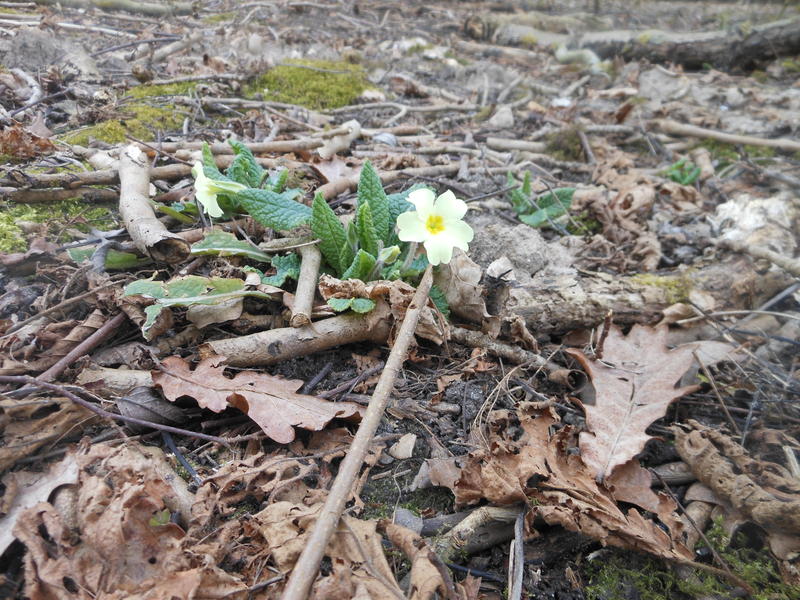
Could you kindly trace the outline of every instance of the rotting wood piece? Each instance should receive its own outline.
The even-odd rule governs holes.
[[[119,167],[120,191],[119,209],[124,224],[134,243],[139,250],[158,261],[174,264],[184,261],[190,255],[190,245],[182,238],[168,231],[156,217],[149,203],[149,171],[145,155],[137,146],[128,145],[121,154]]]
[[[384,343],[388,338],[392,322],[389,306],[385,301],[379,301],[375,309],[365,315],[347,314],[318,321],[302,327],[292,327],[269,330],[239,337],[210,341],[200,346],[200,355],[204,358],[215,354],[227,357],[226,365],[239,367],[275,364],[299,356],[303,356],[345,344],[366,341]]]
[[[771,270],[765,273],[758,272],[749,258],[733,257],[695,270],[673,275],[635,275],[630,277],[600,273],[586,273],[536,277],[528,284],[510,288],[507,310],[524,318],[529,329],[537,334],[592,327],[603,321],[609,310],[613,311],[615,322],[622,324],[655,322],[660,318],[662,310],[677,302],[686,301],[692,294],[699,293],[716,301],[715,310],[748,309],[761,303],[787,287],[793,279],[783,271]]]

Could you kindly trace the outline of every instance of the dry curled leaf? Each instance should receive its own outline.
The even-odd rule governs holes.
[[[172,356],[162,361],[161,369],[153,372],[153,382],[161,387],[167,399],[174,401],[182,396],[189,396],[195,399],[201,407],[220,413],[231,405],[246,413],[269,437],[280,443],[290,443],[295,437],[294,426],[313,431],[322,430],[333,418],[346,418],[359,415],[361,408],[354,403],[344,402],[335,403],[322,400],[316,397],[297,393],[303,382],[249,371],[238,373],[234,378],[227,378],[224,374],[224,357],[215,356],[202,360],[193,372],[188,363],[179,357]]]
[[[596,400],[594,405],[585,406],[587,431],[580,434],[580,447],[582,459],[600,481],[610,476],[614,468],[627,462],[640,452],[650,438],[646,430],[653,422],[664,416],[670,403],[681,396],[695,390],[696,386],[676,388],[675,384],[692,365],[696,346],[691,344],[668,350],[666,344],[667,329],[664,325],[655,329],[635,324],[626,337],[618,327],[612,326],[604,343],[602,360],[592,359],[575,349],[566,350],[579,361],[590,377],[595,389]]]
[[[669,559],[686,560],[692,558],[692,553],[681,542],[682,527],[678,519],[669,512],[666,498],[659,516],[667,530],[646,519],[635,508],[623,513],[610,490],[597,482],[592,471],[579,456],[568,452],[574,441],[573,430],[568,426],[550,433],[560,425],[558,416],[552,408],[529,403],[519,407],[519,425],[524,433],[517,439],[511,439],[508,433],[517,430],[513,415],[507,411],[493,411],[490,422],[489,447],[471,453],[453,489],[458,504],[474,504],[484,499],[495,505],[507,505],[525,502],[533,505],[527,521],[530,528],[537,517],[552,525],[558,524],[569,530],[579,532],[602,543],[649,553]]]

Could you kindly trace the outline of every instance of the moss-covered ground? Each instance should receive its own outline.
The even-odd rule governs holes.
[[[351,104],[370,86],[362,66],[348,63],[320,60],[293,60],[273,68],[251,81],[245,88],[245,95],[250,98],[260,96],[267,100],[295,104],[318,110],[335,108]]]

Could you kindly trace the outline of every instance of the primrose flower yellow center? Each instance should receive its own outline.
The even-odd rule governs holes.
[[[468,208],[465,202],[459,199],[449,190],[437,197],[430,189],[419,189],[410,193],[408,199],[417,209],[399,215],[397,222],[399,239],[403,241],[423,243],[430,264],[435,265],[449,263],[452,257],[453,248],[457,247],[466,251],[474,235],[472,228],[462,220]]]
[[[428,217],[426,225],[427,230],[432,234],[437,234],[444,230],[444,221],[442,217],[438,215],[432,215]]]
[[[195,178],[195,196],[197,200],[208,215],[215,218],[223,215],[223,212],[217,201],[217,195],[220,193],[235,193],[247,189],[247,186],[233,181],[229,181],[212,179],[205,175],[202,163],[196,162],[192,169],[192,173]]]

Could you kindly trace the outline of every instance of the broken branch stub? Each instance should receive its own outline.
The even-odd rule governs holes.
[[[175,264],[183,261],[190,255],[190,246],[184,239],[168,231],[156,217],[149,203],[149,169],[146,156],[136,145],[128,145],[121,154],[119,164],[120,193],[119,202],[119,209],[124,225],[137,248],[157,261]]]

